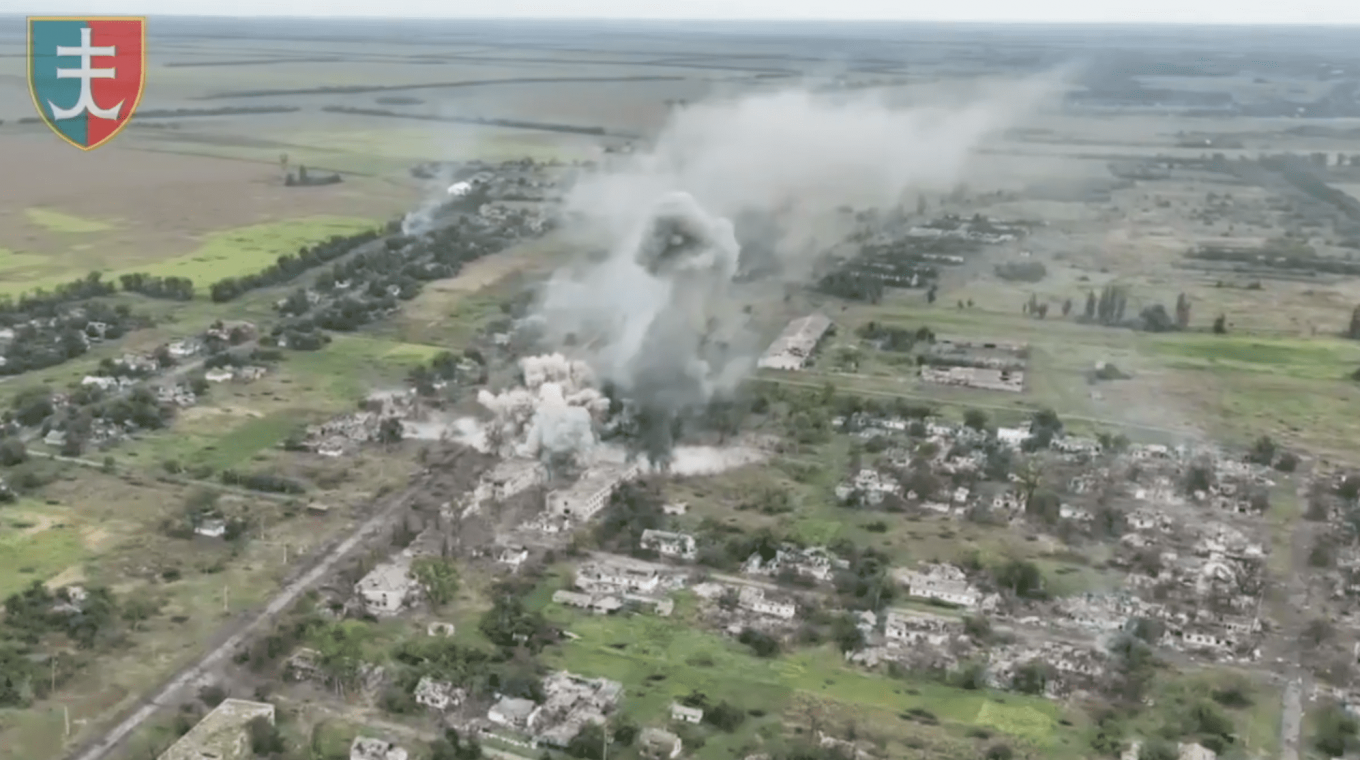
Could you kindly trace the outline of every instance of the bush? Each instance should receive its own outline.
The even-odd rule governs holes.
[[[1015,281],[1032,283],[1041,281],[1048,274],[1045,265],[1041,262],[1029,260],[1006,262],[995,266],[994,271],[998,278],[1009,281]]]
[[[750,647],[756,656],[766,658],[777,656],[781,649],[779,642],[769,635],[751,628],[744,628],[738,636],[740,642]]]

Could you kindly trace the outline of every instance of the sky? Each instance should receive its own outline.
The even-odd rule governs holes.
[[[790,20],[868,20],[1073,23],[1305,24],[1314,25],[1360,24],[1360,1],[1347,0],[1196,0],[951,0],[942,3],[914,0],[668,0],[659,4],[629,0],[496,0],[490,3],[461,0],[230,0],[7,0],[6,11],[46,15],[115,15],[306,16],[420,18],[504,18]]]

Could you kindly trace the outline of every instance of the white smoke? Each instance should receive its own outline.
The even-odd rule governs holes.
[[[481,430],[480,439],[487,449],[496,449],[493,453],[531,458],[588,456],[597,444],[594,426],[608,410],[609,402],[593,385],[595,376],[585,363],[569,360],[561,354],[524,357],[520,362],[525,384],[496,394],[482,389],[478,395],[478,402],[492,413],[493,419]]]
[[[742,334],[744,316],[728,292],[740,251],[730,219],[746,213],[796,212],[782,238],[770,246],[782,263],[808,264],[820,251],[815,220],[845,204],[895,205],[915,192],[952,190],[967,174],[976,147],[990,135],[1008,128],[1057,89],[1053,78],[985,87],[968,102],[895,106],[871,95],[830,98],[803,92],[783,92],[701,104],[679,111],[648,153],[634,156],[626,166],[581,180],[567,199],[571,216],[611,241],[607,257],[580,273],[559,272],[544,289],[537,313],[549,337],[588,336],[594,350],[589,361],[601,376],[644,405],[671,411],[697,405],[737,386],[755,364],[751,345],[739,351],[713,338]]]

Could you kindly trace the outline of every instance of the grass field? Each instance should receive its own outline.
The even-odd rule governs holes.
[[[624,711],[643,724],[664,722],[669,703],[695,690],[755,713],[735,734],[712,734],[694,757],[715,760],[741,756],[776,714],[796,722],[799,703],[813,702],[853,712],[864,735],[880,734],[891,740],[902,715],[913,709],[927,710],[939,718],[942,733],[962,738],[970,728],[988,727],[1009,735],[1015,741],[1040,751],[1058,747],[1059,708],[1046,700],[955,689],[931,683],[887,679],[847,666],[839,653],[826,648],[798,651],[770,660],[758,659],[734,641],[695,628],[690,621],[640,616],[607,618],[578,615],[553,607],[550,613],[581,639],[563,644],[549,659],[574,673],[616,679],[625,685]]]
[[[223,508],[252,517],[268,528],[265,541],[256,536],[235,546],[215,539],[174,539],[161,532],[160,520],[175,515],[191,489],[134,474],[116,476],[75,468],[44,489],[44,504],[26,501],[0,509],[0,590],[7,594],[34,580],[57,580],[53,583],[108,583],[118,595],[149,595],[161,603],[160,612],[131,633],[126,645],[106,652],[53,697],[28,710],[0,712],[6,741],[0,743],[0,759],[17,760],[59,756],[63,742],[61,720],[51,721],[52,710],[60,717],[62,705],[70,708],[74,743],[82,740],[113,712],[126,706],[171,671],[201,652],[202,643],[230,617],[265,600],[292,565],[285,564],[285,553],[292,559],[322,544],[348,521],[349,507],[371,500],[374,489],[402,482],[405,468],[390,468],[373,457],[329,478],[315,478],[330,485],[317,488],[313,496],[336,507],[329,515],[293,514],[287,507],[262,499],[224,496]],[[226,439],[243,439],[262,431],[240,431]],[[259,440],[240,445],[248,448]]]
[[[931,387],[918,382],[911,371],[884,363],[885,357],[872,355],[856,377],[831,378],[839,385],[881,394],[926,397],[952,404],[1024,409],[1047,405],[1060,413],[1118,425],[1168,429],[1193,437],[1209,436],[1243,444],[1265,433],[1348,460],[1356,459],[1349,442],[1360,434],[1360,426],[1347,411],[1360,401],[1360,385],[1348,377],[1360,364],[1360,344],[1328,337],[1288,337],[1196,332],[1151,334],[1082,324],[1060,319],[1036,320],[978,307],[960,310],[947,306],[927,306],[919,296],[893,296],[877,306],[851,305],[837,318],[844,328],[837,340],[844,344],[855,327],[871,320],[914,329],[926,324],[940,337],[986,338],[1028,342],[1032,349],[1024,395]],[[1090,385],[1085,376],[1096,361],[1110,361],[1133,378]],[[808,372],[788,379],[822,382]]]
[[[82,562],[87,552],[87,547],[73,513],[70,509],[46,505],[28,500],[0,508],[0,598],[5,598],[27,586],[34,581],[44,581]]]
[[[25,209],[25,214],[29,222],[52,232],[74,234],[84,234],[104,232],[113,229],[118,226],[115,222],[90,219],[74,216],[49,209],[35,207]]]
[[[210,233],[185,246],[190,252],[105,270],[105,278],[112,280],[125,273],[144,272],[157,276],[190,278],[200,290],[220,279],[254,273],[274,264],[280,254],[296,252],[301,246],[313,244],[334,235],[350,234],[373,227],[379,220],[348,217],[318,216],[265,223]],[[90,239],[95,233],[89,230],[66,228],[58,235],[69,239],[67,252],[48,254],[6,252],[0,259],[0,294],[14,295],[39,288],[48,288],[83,276],[90,270],[85,250],[99,241]]]

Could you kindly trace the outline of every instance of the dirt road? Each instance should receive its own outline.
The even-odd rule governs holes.
[[[349,535],[302,566],[299,570],[264,607],[250,612],[230,623],[220,630],[209,650],[197,660],[179,671],[117,724],[98,738],[68,756],[72,760],[103,760],[117,747],[160,709],[174,706],[182,698],[185,688],[226,660],[244,643],[254,636],[268,631],[277,617],[296,602],[300,596],[326,578],[358,549],[385,529],[408,503],[413,489],[408,489],[355,528]]]

